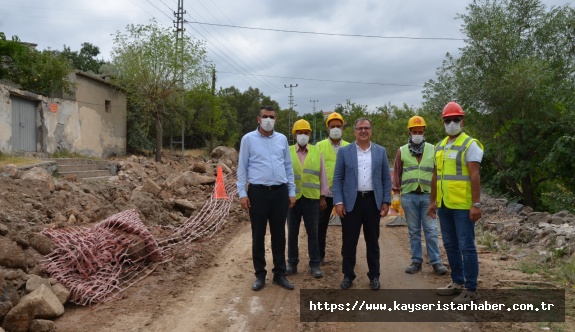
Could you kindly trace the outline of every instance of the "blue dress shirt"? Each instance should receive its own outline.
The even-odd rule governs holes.
[[[275,131],[269,136],[264,136],[257,130],[248,133],[242,137],[239,154],[239,159],[237,173],[237,183],[238,193],[240,198],[247,196],[246,185],[248,183],[266,185],[270,185],[288,184],[289,197],[295,197],[295,189],[294,176],[288,142],[286,136]]]

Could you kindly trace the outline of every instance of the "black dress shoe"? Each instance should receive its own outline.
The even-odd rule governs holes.
[[[340,285],[341,288],[343,289],[347,289],[351,287],[352,283],[352,279],[346,276],[342,281]]]
[[[380,288],[380,284],[378,278],[373,278],[372,280],[371,278],[370,284],[370,288],[373,290],[378,290]]]
[[[257,278],[253,284],[252,285],[252,290],[257,291],[261,290],[264,287],[265,283],[265,278]]]
[[[290,276],[297,273],[297,266],[293,266],[288,264],[286,268],[285,274],[286,276]]]
[[[294,288],[293,284],[290,283],[285,276],[275,276],[273,279],[273,284],[279,285],[284,288],[289,290],[293,290]]]

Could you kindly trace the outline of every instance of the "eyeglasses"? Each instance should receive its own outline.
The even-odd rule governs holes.
[[[360,131],[360,132],[365,130],[366,131],[372,130],[371,129],[371,127],[356,127],[354,128],[356,131]]]
[[[260,117],[265,119],[266,118],[275,119],[275,116],[273,115],[263,115]]]
[[[456,124],[461,122],[462,119],[460,118],[446,118],[445,120],[444,118],[444,123],[449,125],[452,122],[456,123]]]

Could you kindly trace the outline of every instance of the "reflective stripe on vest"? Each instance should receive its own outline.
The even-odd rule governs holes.
[[[323,157],[327,176],[328,178],[328,183],[330,188],[332,187],[333,177],[335,168],[336,158],[337,156],[334,150],[334,148],[329,137],[317,143],[316,145],[319,149]],[[349,143],[341,139],[340,143],[339,148],[343,147],[349,144]]]
[[[465,161],[465,153],[474,140],[483,151],[483,144],[462,132],[449,149],[445,149],[447,142],[448,136],[436,146],[435,153],[435,159],[437,170],[437,206],[441,208],[443,204],[448,208],[453,209],[470,209],[472,204],[471,189],[471,184],[468,167]]]
[[[320,199],[320,154],[319,149],[315,146],[307,144],[307,149],[308,151],[305,157],[303,168],[296,152],[296,145],[290,146],[290,156],[291,156],[294,173],[294,180],[296,187],[296,200],[302,197],[302,195],[307,198],[314,199]]]
[[[403,165],[402,173],[401,190],[402,194],[405,194],[414,191],[421,186],[421,190],[428,193],[431,191],[431,182],[433,174],[434,156],[434,146],[428,143],[425,143],[424,151],[420,163],[417,162],[417,158],[412,155],[407,144],[400,148],[401,158]]]

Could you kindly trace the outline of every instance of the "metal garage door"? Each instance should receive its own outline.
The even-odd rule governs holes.
[[[27,151],[36,152],[36,104],[37,102],[13,96],[11,96],[13,126],[13,149],[17,151]]]

